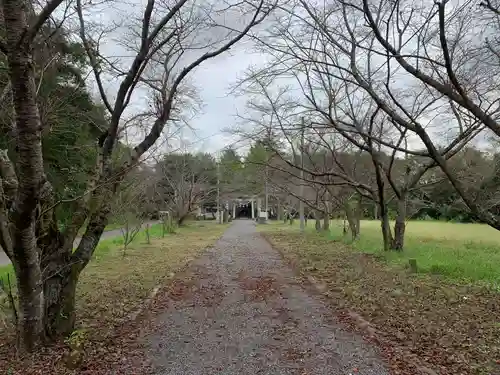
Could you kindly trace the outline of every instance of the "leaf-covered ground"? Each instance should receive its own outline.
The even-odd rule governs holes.
[[[139,324],[134,318],[135,312],[139,310],[157,286],[163,287],[168,285],[172,276],[219,238],[227,226],[208,223],[195,223],[163,238],[159,225],[151,229],[151,244],[146,244],[144,233],[138,237],[123,256],[121,238],[103,241],[93,260],[81,275],[77,298],[77,306],[78,326],[71,341],[83,344],[82,364],[77,369],[71,370],[64,364],[73,362],[67,359],[70,352],[68,343],[63,343],[50,347],[30,358],[19,359],[15,357],[14,344],[14,336],[4,329],[0,346],[0,374],[14,375],[19,374],[114,374],[114,369],[118,363],[122,368],[130,368],[130,374],[139,374],[143,365],[141,351],[135,346]]]
[[[325,293],[330,299],[332,308],[340,317],[352,322],[353,312],[359,314],[375,328],[381,338],[380,342],[391,361],[393,374],[423,374],[424,368],[416,369],[415,364],[416,357],[435,373],[443,375],[473,374],[477,375],[500,374],[500,295],[495,291],[476,285],[467,285],[432,275],[412,274],[404,268],[391,266],[376,255],[356,252],[343,243],[328,240],[323,236],[313,233],[302,234],[275,226],[264,228],[267,239],[304,275],[311,275],[326,286]]]

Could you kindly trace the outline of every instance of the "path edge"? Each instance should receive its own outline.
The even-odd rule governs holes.
[[[383,332],[375,328],[370,322],[354,311],[348,309],[344,320],[353,327],[361,331],[363,338],[368,342],[374,343],[381,348],[386,347],[393,347],[406,348],[386,338]],[[296,275],[300,275],[303,279],[314,292],[328,301],[328,304],[331,304],[330,297],[326,284],[316,279],[315,277],[300,269],[295,262],[291,259],[277,246],[273,242],[266,233],[258,231],[259,235],[275,250]],[[418,374],[423,375],[439,375],[439,373],[430,368],[430,364],[416,356],[412,356],[408,358],[404,358],[405,362],[414,367]],[[334,313],[335,317],[340,320],[341,315]],[[385,355],[388,362],[391,358],[391,355]],[[393,368],[389,365],[391,372]]]
[[[141,303],[139,307],[130,313],[128,315],[123,322],[136,322],[140,316],[144,314],[151,307],[159,293],[168,288],[177,277],[188,270],[194,261],[200,257],[206,252],[211,249],[213,249],[217,242],[219,242],[226,232],[229,227],[214,241],[212,245],[207,246],[201,250],[198,256],[190,259],[183,265],[174,271],[172,271],[168,281],[165,283],[156,285],[151,291],[148,297]]]

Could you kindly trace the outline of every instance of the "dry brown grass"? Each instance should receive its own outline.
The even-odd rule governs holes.
[[[96,326],[100,326],[104,323],[114,324],[119,323],[140,306],[141,302],[147,298],[153,288],[158,285],[163,285],[180,269],[201,253],[208,246],[216,241],[227,227],[210,223],[203,226],[195,225],[182,229],[176,234],[169,235],[164,238],[159,237],[153,238],[150,245],[145,244],[143,240],[138,241],[130,245],[124,257],[121,246],[115,246],[97,261],[90,264],[85,270],[81,277],[77,298],[77,308],[80,324],[83,329]],[[98,334],[103,335],[102,328]]]

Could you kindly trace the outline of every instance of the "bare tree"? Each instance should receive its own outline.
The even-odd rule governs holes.
[[[351,39],[351,54],[359,55],[360,48],[372,56],[383,56],[381,71],[392,77],[396,74],[406,82],[409,87],[415,86],[427,97],[435,98],[437,104],[429,108],[427,116],[415,112],[408,102],[395,89],[393,82],[385,84],[386,95],[372,84],[363,83],[372,97],[395,123],[418,136],[435,165],[439,166],[461,198],[475,216],[496,229],[500,229],[499,217],[483,202],[468,194],[467,186],[453,173],[443,148],[438,146],[424,125],[425,117],[434,119],[429,123],[444,125],[448,120],[443,115],[444,111],[451,120],[459,136],[470,132],[472,128],[486,128],[500,136],[498,121],[498,71],[499,67],[497,34],[498,28],[498,15],[494,4],[484,1],[479,8],[472,1],[452,5],[445,1],[435,2],[431,10],[415,6],[411,1],[405,1],[369,3],[365,0],[361,2],[342,2],[345,28]],[[367,21],[363,24],[359,23],[355,28],[350,28],[347,15]],[[408,9],[408,16],[401,16],[402,9]],[[369,44],[361,40],[368,34]],[[479,38],[480,33],[487,38]],[[451,149],[448,153],[455,154]]]
[[[446,167],[447,161],[483,130],[485,124],[464,111],[442,93],[429,90],[427,86],[395,68],[388,53],[375,48],[378,36],[367,30],[359,8],[355,3],[334,2],[322,5],[299,1],[292,5],[281,7],[281,12],[267,36],[258,39],[261,49],[273,57],[263,69],[251,71],[245,83],[253,93],[260,92],[267,102],[266,111],[285,120],[289,132],[298,131],[299,121],[286,121],[298,114],[310,118],[306,123],[310,133],[315,133],[318,141],[328,148],[328,141],[323,137],[337,134],[371,157],[376,187],[363,186],[364,193],[379,203],[384,246],[399,250],[403,249],[408,193],[419,186],[423,174],[436,167]],[[476,215],[486,222],[495,225],[495,220],[468,197],[462,188],[465,201]],[[396,198],[398,210],[393,238],[389,225],[387,203]],[[355,187],[359,182],[342,173],[336,174]],[[436,124],[447,126],[431,141]],[[409,30],[412,25],[409,17],[397,31]],[[454,185],[461,183],[448,170],[447,176]],[[286,97],[285,92],[295,88],[295,95]],[[378,11],[385,15],[390,13],[386,6]]]
[[[86,9],[80,0],[76,2],[81,38],[89,57],[102,100],[109,113],[109,126],[97,142],[98,156],[93,174],[89,178],[86,193],[72,200],[74,214],[71,223],[63,229],[58,227],[55,208],[60,202],[55,202],[52,186],[45,176],[41,141],[41,122],[36,100],[36,90],[32,65],[32,46],[42,26],[63,1],[50,0],[32,17],[25,2],[6,0],[1,3],[5,27],[5,40],[0,40],[0,51],[7,56],[8,71],[12,87],[12,101],[15,113],[17,154],[13,162],[4,151],[0,156],[1,190],[0,201],[0,244],[12,261],[16,275],[19,298],[18,340],[20,350],[29,352],[43,342],[45,337],[54,338],[72,331],[75,320],[74,305],[76,287],[80,273],[90,260],[110,215],[112,198],[124,177],[156,142],[179,108],[185,79],[200,64],[229,50],[269,13],[271,6],[262,1],[247,1],[224,5],[212,10],[212,14],[237,14],[249,20],[240,31],[224,26],[218,28],[214,19],[194,2],[183,0],[172,2],[147,1],[139,19],[139,31],[133,35],[138,38],[128,45],[138,47],[131,52],[130,65],[119,73],[119,85],[114,95],[107,95],[104,85],[106,59],[100,51],[98,38],[89,36]],[[120,125],[139,88],[145,93],[150,105],[148,130],[124,162],[117,165],[112,162],[112,156],[117,144]],[[87,220],[88,224],[77,249],[73,251],[73,242],[79,230]],[[208,32],[218,30],[214,38],[196,39],[193,34],[195,30]]]
[[[142,229],[146,217],[145,206],[147,206],[146,185],[147,181],[140,180],[140,175],[129,174],[126,179],[122,182],[121,186],[115,197],[112,210],[113,218],[116,223],[120,225],[120,230],[122,234],[123,242],[123,256],[125,256],[129,245],[132,243]]]
[[[206,201],[212,198],[213,199],[216,192],[216,187],[214,179],[214,163],[210,161],[210,156],[201,154],[197,155],[193,155],[189,153],[184,153],[180,154],[170,154],[166,155],[156,164],[157,178],[157,192],[161,201],[165,206],[164,208],[171,213],[173,219],[174,217],[178,225],[182,225],[185,219]]]

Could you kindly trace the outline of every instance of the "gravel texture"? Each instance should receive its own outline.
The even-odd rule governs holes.
[[[248,220],[238,220],[231,226],[220,240],[200,258],[194,261],[182,278],[174,282],[174,289],[168,307],[158,318],[156,333],[143,338],[156,375],[205,374],[260,374],[337,375],[381,375],[389,373],[376,350],[356,334],[347,331],[332,317],[329,309],[320,298],[309,293],[295,280],[293,272],[282,260],[280,256],[258,233],[253,222]]]

